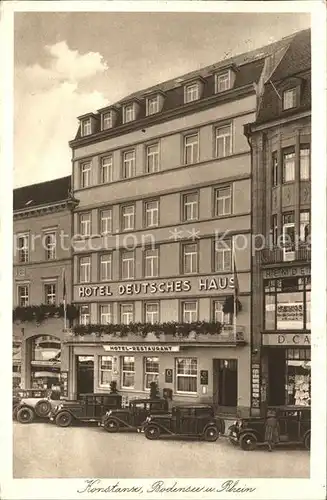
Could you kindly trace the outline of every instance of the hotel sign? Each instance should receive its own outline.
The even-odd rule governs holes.
[[[185,292],[192,292],[194,293],[210,291],[220,291],[229,289],[234,290],[234,276],[214,276],[212,277],[198,278],[196,282],[189,280],[174,280],[143,282],[98,285],[78,286],[78,298],[99,297],[136,296],[140,294],[142,295],[165,294]]]
[[[180,350],[180,346],[176,345],[119,345],[104,345],[103,347],[105,351],[109,351],[130,352],[177,352]]]
[[[311,346],[311,334],[302,334],[262,334],[262,345],[271,346]]]

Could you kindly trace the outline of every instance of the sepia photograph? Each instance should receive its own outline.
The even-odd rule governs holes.
[[[38,480],[76,480],[66,498],[159,498],[258,498],[294,498],[282,491],[266,491],[262,480],[295,480],[294,499],[303,498],[315,473],[319,485],[310,486],[314,500],[325,497],[326,423],[325,365],[318,366],[326,347],[323,313],[326,309],[324,235],[315,230],[327,214],[318,179],[325,187],[325,157],[318,166],[319,129],[312,121],[312,105],[323,85],[311,68],[318,62],[312,46],[319,38],[310,9],[276,9],[267,12],[253,1],[252,10],[211,7],[169,5],[161,9],[135,2],[137,8],[98,8],[87,2],[24,2],[6,12],[12,45],[12,137],[7,130],[5,151],[11,151],[12,184],[1,188],[10,201],[1,205],[2,230],[11,241],[1,280],[3,300],[7,299],[8,417],[4,433],[9,435],[12,476],[2,498],[60,498],[55,485],[37,490]],[[322,308],[315,301],[319,273],[312,277],[315,256],[324,255],[320,270]],[[11,277],[11,286],[4,291],[5,276]],[[320,131],[325,142],[325,114]],[[320,103],[322,113],[326,113],[324,96]],[[311,433],[315,433],[316,445],[311,446]],[[320,57],[326,59],[325,46]]]

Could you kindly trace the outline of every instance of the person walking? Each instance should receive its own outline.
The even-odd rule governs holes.
[[[268,410],[265,425],[265,441],[267,442],[268,446],[268,450],[270,453],[273,449],[275,445],[279,440],[280,429],[279,428],[279,424],[276,412],[272,410]]]

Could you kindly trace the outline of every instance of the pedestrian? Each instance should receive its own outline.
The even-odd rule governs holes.
[[[268,451],[272,451],[275,445],[279,440],[280,429],[279,428],[279,424],[276,412],[272,410],[268,410],[265,425],[265,441],[267,442],[268,446]]]

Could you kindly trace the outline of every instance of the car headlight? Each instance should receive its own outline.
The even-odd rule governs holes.
[[[149,415],[146,419],[146,422],[150,422],[151,421],[151,417]]]
[[[106,412],[106,416],[110,416],[112,414],[112,410],[110,410]]]
[[[63,405],[61,404],[57,406],[56,405],[55,411],[58,411],[62,409],[63,407]]]

